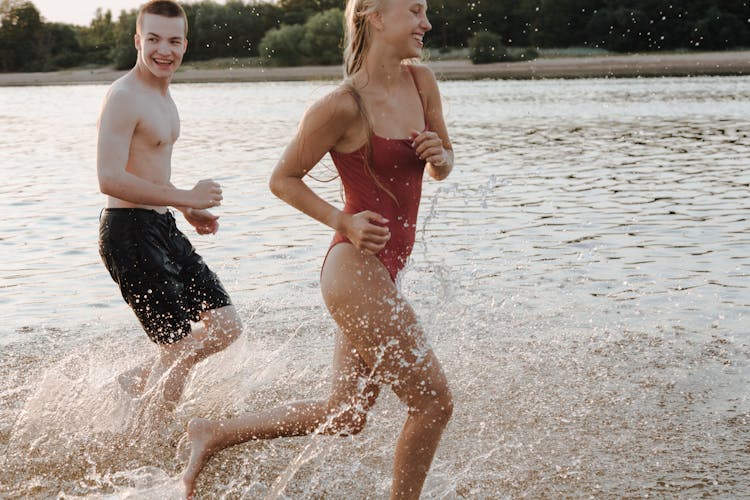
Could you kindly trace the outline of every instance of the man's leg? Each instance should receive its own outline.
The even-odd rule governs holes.
[[[201,314],[201,321],[191,334],[177,342],[160,346],[159,356],[151,368],[146,387],[150,389],[159,386],[161,390],[161,399],[167,409],[174,410],[183,392],[186,380],[190,370],[196,364],[210,356],[226,348],[239,337],[242,327],[234,306],[229,305],[218,309],[207,311]]]
[[[149,359],[133,368],[132,368],[121,373],[117,376],[117,380],[122,390],[132,397],[137,397],[143,394],[148,379],[155,361],[153,358],[149,358]]]

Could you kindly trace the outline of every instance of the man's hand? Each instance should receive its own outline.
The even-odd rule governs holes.
[[[182,211],[188,223],[195,227],[197,233],[203,235],[214,234],[218,231],[219,225],[218,220],[219,216],[212,215],[208,210],[202,209],[197,209],[189,208]]]
[[[205,179],[198,182],[190,191],[191,201],[189,206],[196,209],[204,209],[219,206],[223,198],[221,186],[216,182],[211,179]]]

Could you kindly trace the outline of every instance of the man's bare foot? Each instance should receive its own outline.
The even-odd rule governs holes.
[[[199,418],[194,418],[188,424],[188,437],[191,447],[191,455],[188,463],[183,473],[183,482],[185,486],[185,490],[186,498],[192,499],[195,491],[195,483],[198,475],[207,461],[213,454],[217,450],[215,445],[217,440],[216,431],[219,425],[210,420]]]
[[[132,397],[138,397],[142,395],[148,378],[148,369],[141,366],[139,366],[124,372],[117,376],[117,380],[120,387],[125,393]]]

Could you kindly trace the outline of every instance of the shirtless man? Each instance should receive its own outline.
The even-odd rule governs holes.
[[[140,8],[134,40],[138,53],[136,65],[130,72],[113,83],[105,98],[98,125],[97,168],[100,189],[107,197],[106,207],[100,219],[99,255],[149,337],[160,348],[156,359],[120,375],[119,382],[127,392],[134,396],[156,387],[158,409],[173,410],[181,397],[188,372],[195,364],[232,343],[241,332],[241,323],[228,295],[216,275],[208,268],[187,239],[177,228],[169,206],[177,208],[200,235],[213,234],[219,229],[218,218],[206,209],[221,205],[221,186],[212,180],[201,180],[191,189],[178,189],[170,182],[172,150],[181,130],[178,112],[169,92],[171,78],[180,65],[187,46],[187,19],[182,8],[172,0],[151,0]]]

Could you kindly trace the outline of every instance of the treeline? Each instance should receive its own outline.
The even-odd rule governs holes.
[[[477,40],[492,40],[491,52],[523,47],[549,48],[584,47],[620,52],[673,50],[718,50],[750,46],[750,0],[429,0],[429,15],[433,28],[426,40],[429,48],[439,50],[477,45]],[[204,0],[184,4],[189,22],[189,48],[185,61],[228,57],[241,58],[258,57],[270,64],[336,63],[340,61],[344,0],[281,0],[277,2],[230,0],[223,4]],[[121,69],[131,67],[135,59],[134,38],[136,11],[121,11],[115,19],[110,11],[99,10],[88,27],[44,22],[32,1],[0,0],[0,71],[45,71],[83,65],[112,65]]]

